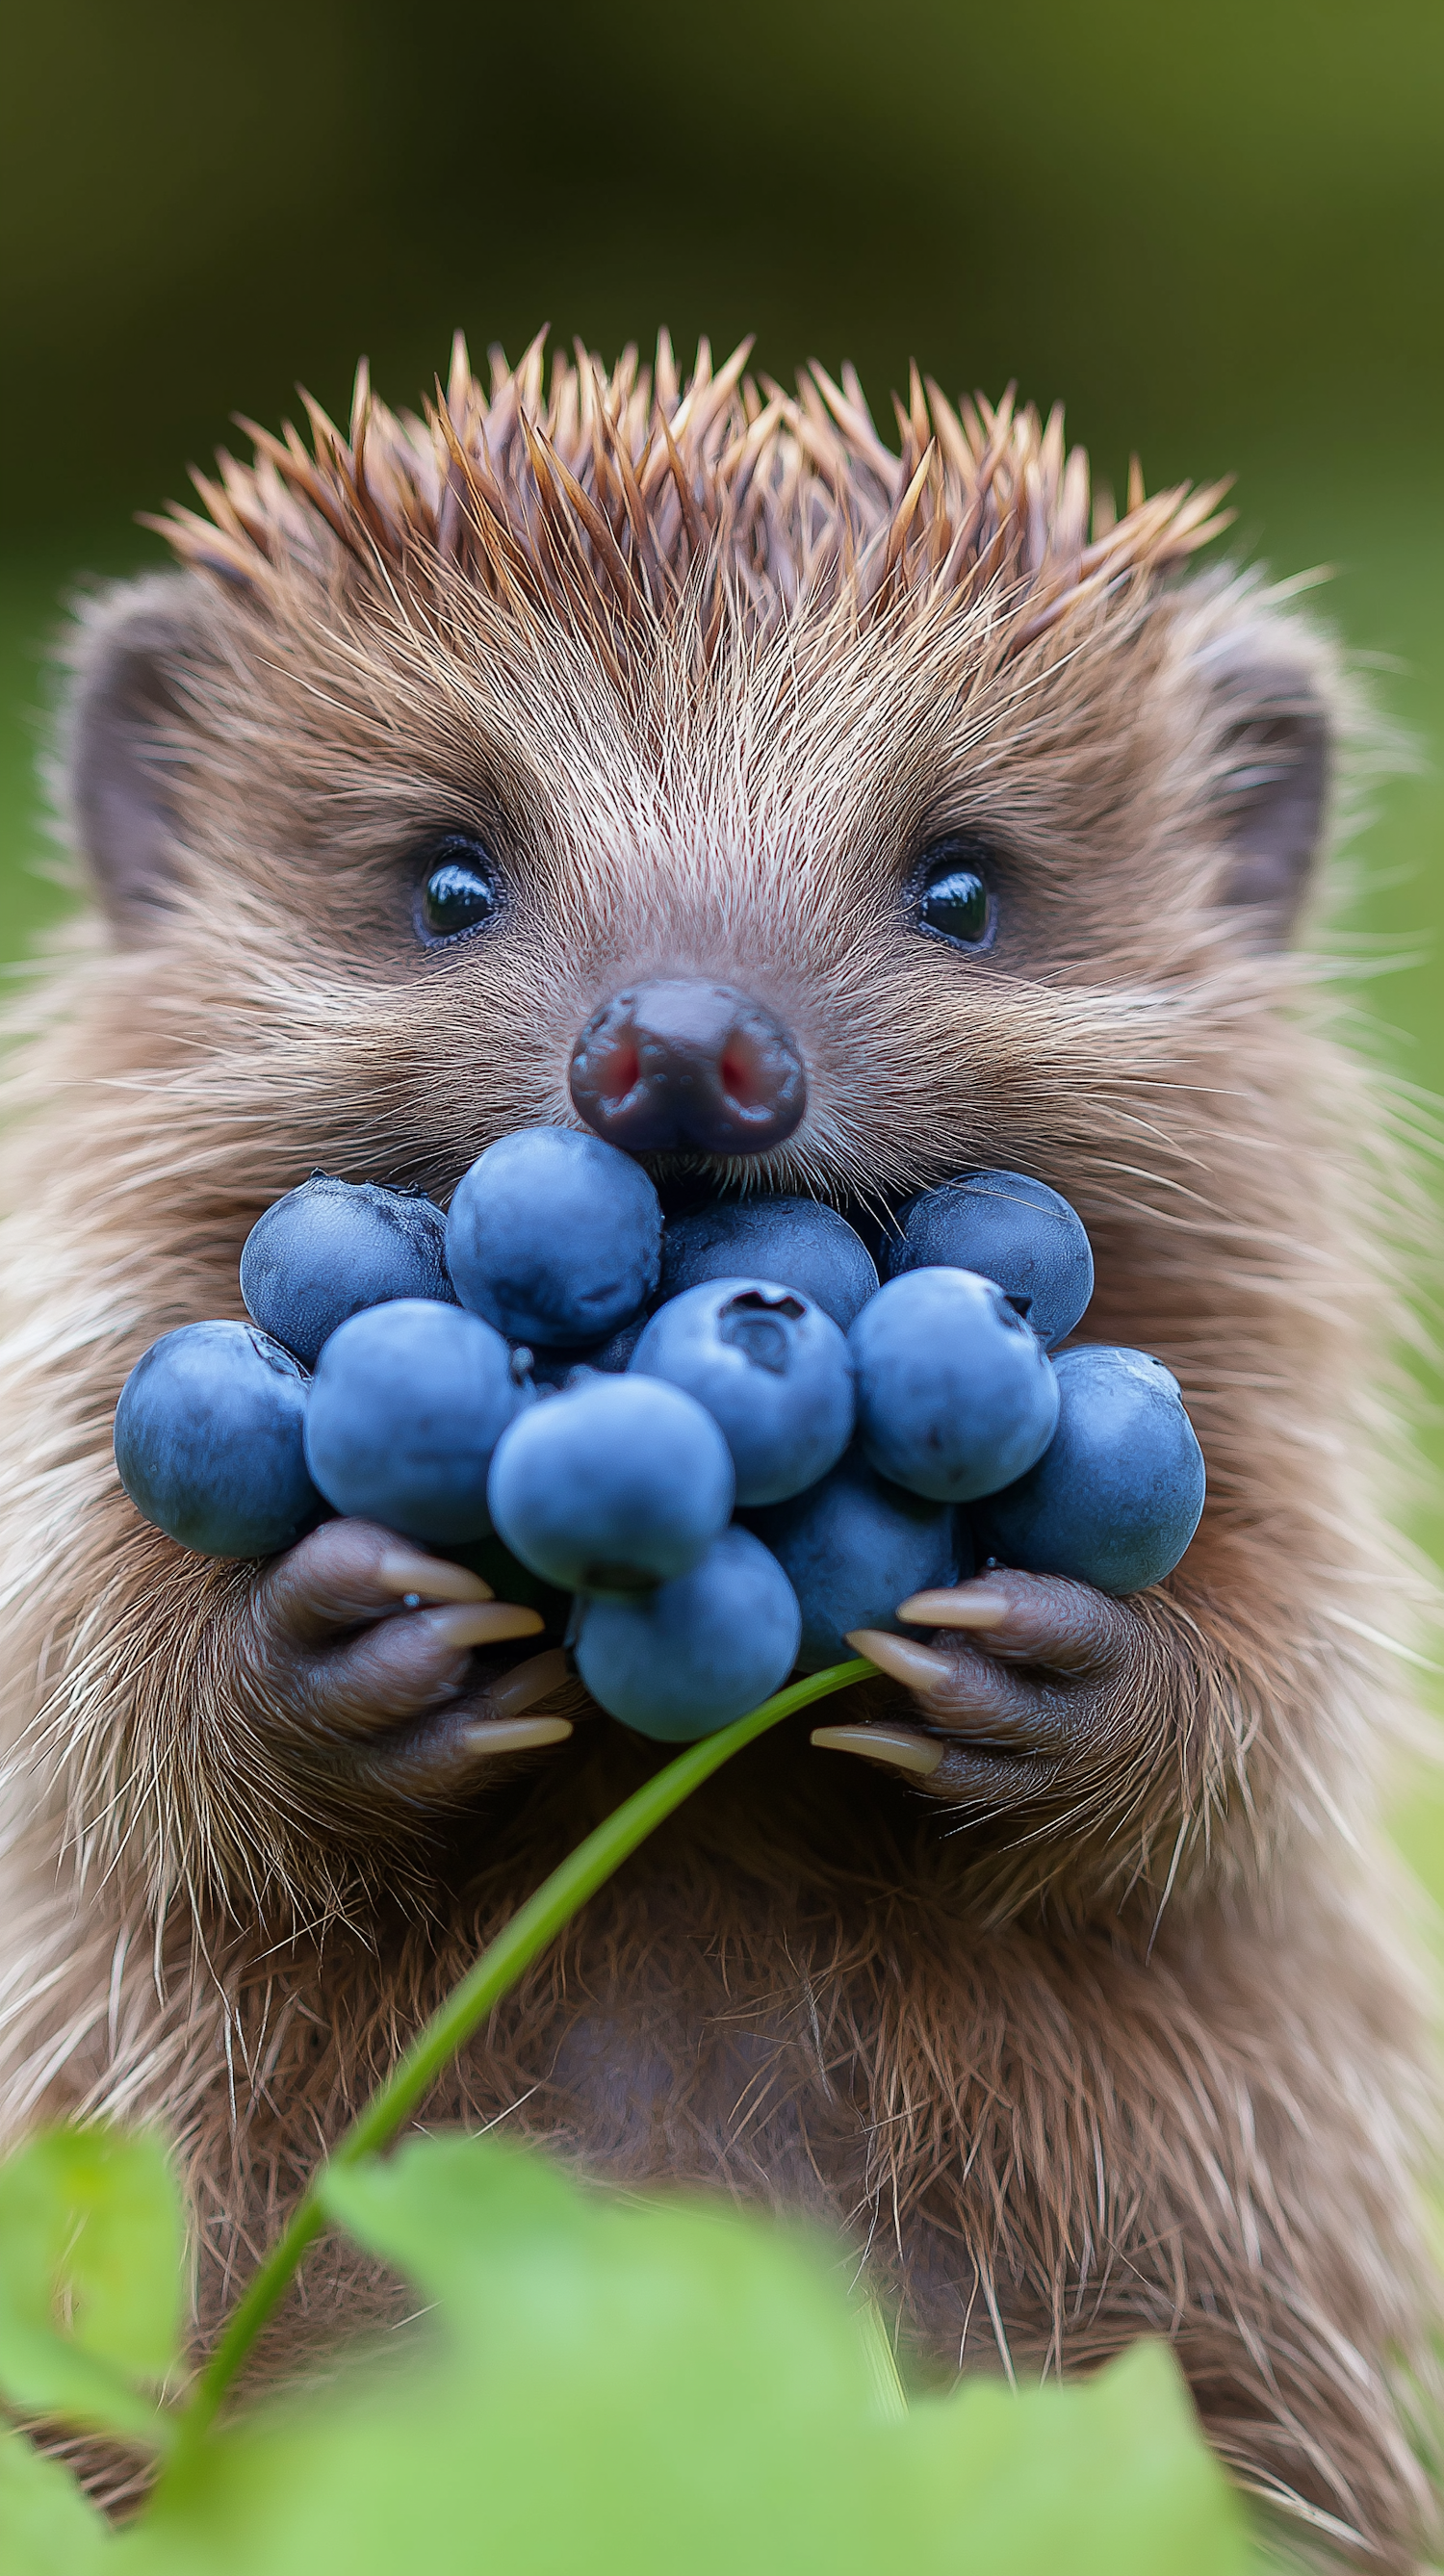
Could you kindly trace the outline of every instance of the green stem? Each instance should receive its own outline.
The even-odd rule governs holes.
[[[325,2173],[385,2147],[421,2105],[437,2078],[498,2002],[590,1896],[665,1818],[735,1753],[800,1708],[872,1674],[876,1667],[861,1659],[825,1669],[794,1684],[728,1727],[689,1746],[613,1812],[568,1855],[502,1929],[417,2035],[310,2182],[286,2228],[257,2271],[232,2312],[179,2420],[182,2457],[209,2428],[248,2353],[326,2221],[319,2196]]]

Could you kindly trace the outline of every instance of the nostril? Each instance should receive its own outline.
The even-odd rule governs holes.
[[[635,1043],[622,1040],[607,1052],[597,1071],[598,1087],[604,1097],[614,1103],[620,1102],[637,1084],[641,1067],[640,1050]]]
[[[723,1091],[730,1098],[746,1108],[754,1105],[757,1089],[755,1060],[736,1047],[725,1050],[720,1063],[720,1078]]]
[[[569,1082],[574,1105],[593,1130],[633,1152],[696,1151],[733,1155],[766,1152],[792,1134],[806,1106],[806,1078],[800,1054],[787,1031],[765,1007],[737,989],[696,979],[661,978],[615,995],[589,1018],[573,1049]]]

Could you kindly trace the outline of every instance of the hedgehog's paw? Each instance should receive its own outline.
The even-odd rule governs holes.
[[[899,1618],[932,1631],[927,1644],[871,1629],[856,1632],[848,1642],[909,1689],[918,1707],[919,1725],[880,1721],[816,1728],[810,1740],[821,1749],[851,1753],[893,1767],[955,1806],[993,1812],[1088,1802],[1138,1759],[1148,1635],[1133,1608],[1084,1584],[1000,1568],[954,1590],[920,1593],[899,1606]]]
[[[395,1801],[437,1810],[464,1802],[497,1757],[560,1743],[573,1731],[565,1717],[525,1713],[567,1683],[566,1657],[557,1649],[511,1663],[483,1651],[539,1633],[543,1624],[532,1609],[496,1602],[481,1579],[364,1521],[338,1520],[323,1524],[268,1567],[258,1583],[241,1641],[241,1692],[243,1711],[274,1768],[299,1785],[321,1781],[376,1802],[379,1823]]]

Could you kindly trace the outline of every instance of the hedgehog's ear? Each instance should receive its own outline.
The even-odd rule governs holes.
[[[172,782],[189,723],[187,679],[203,649],[204,599],[198,585],[183,575],[161,575],[118,588],[82,611],[69,657],[73,674],[63,737],[63,786],[70,819],[97,892],[117,931],[132,937],[152,935],[159,926],[175,871],[176,829]]]
[[[1326,653],[1306,634],[1262,618],[1210,640],[1199,659],[1216,711],[1211,798],[1226,856],[1215,899],[1240,915],[1240,928],[1261,947],[1284,946],[1297,927],[1325,838],[1334,763],[1335,728]]]

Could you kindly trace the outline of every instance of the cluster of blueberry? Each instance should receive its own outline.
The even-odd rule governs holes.
[[[905,1597],[970,1575],[981,1558],[1076,1577],[1121,1595],[1160,1579],[1182,1556],[1203,1508],[1204,1464],[1173,1376],[1146,1353],[1091,1344],[1048,1355],[1076,1326],[1093,1290],[1093,1262],[1084,1226],[1058,1193],[1017,1173],[975,1172],[907,1202],[884,1246],[887,1278],[840,1214],[806,1198],[750,1198],[664,1220],[656,1190],[640,1164],[605,1141],[567,1129],[532,1128],[490,1146],[459,1183],[448,1217],[420,1195],[317,1175],[267,1210],[246,1241],[239,1280],[251,1322],[201,1322],[164,1335],[132,1371],[116,1411],[116,1457],[124,1486],[145,1517],[187,1546],[215,1557],[265,1556],[291,1543],[331,1507],[463,1558],[487,1541],[513,1597],[526,1597],[526,1568],[570,1620],[577,1665],[595,1700],[625,1723],[662,1740],[707,1734],[771,1694],[795,1666],[814,1670],[844,1657],[850,1630],[893,1627]]]

